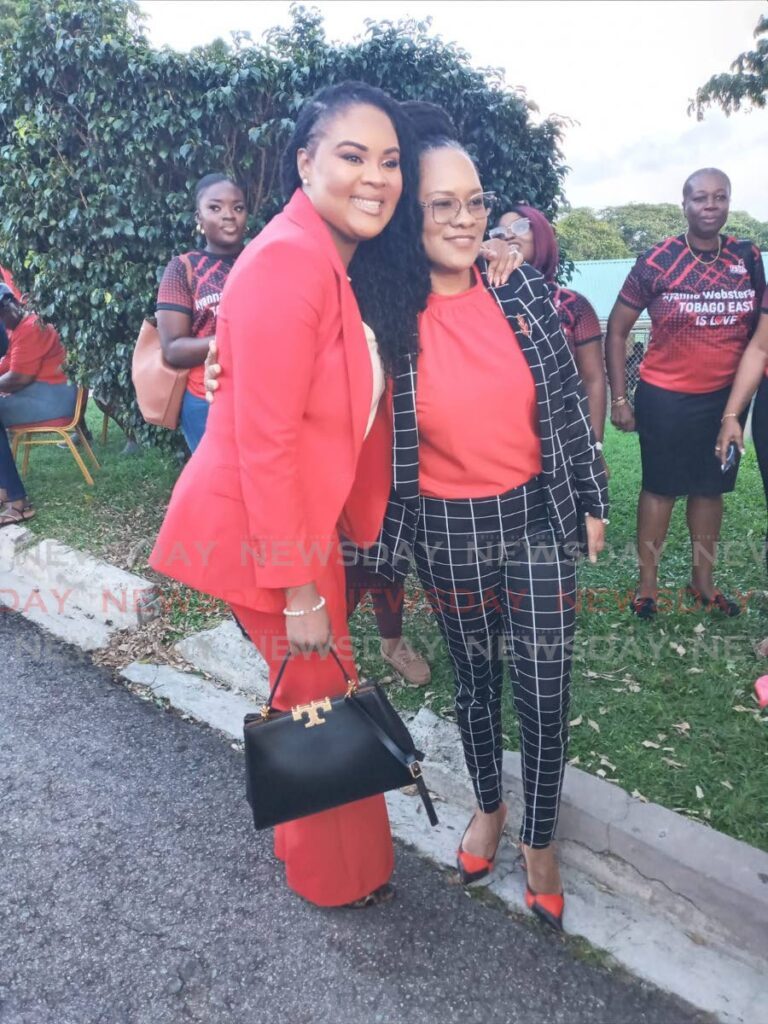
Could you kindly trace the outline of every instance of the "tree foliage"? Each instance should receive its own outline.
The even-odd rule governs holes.
[[[576,208],[556,222],[556,232],[559,241],[571,260],[599,260],[628,258],[631,253],[616,225],[600,218],[590,208]]]
[[[595,210],[588,208],[577,208],[556,222],[556,232],[573,260],[592,260],[636,257],[664,238],[681,233],[687,228],[681,206],[670,203],[653,204],[632,203]],[[768,223],[762,222],[742,211],[731,211],[725,231],[739,238],[745,238],[754,242],[762,249],[768,249]]]
[[[597,214],[601,219],[617,228],[631,255],[636,256],[642,253],[665,237],[680,234],[686,227],[681,205],[669,203],[652,204],[640,203],[630,203],[623,205],[602,208]]]
[[[507,89],[498,71],[473,69],[466,53],[430,34],[428,22],[369,23],[363,37],[345,45],[328,42],[319,13],[294,5],[290,28],[273,29],[258,46],[242,33],[229,46],[219,40],[188,53],[152,49],[143,33],[140,14],[133,0],[22,0],[15,6],[16,30],[0,49],[0,260],[11,267],[39,311],[58,324],[69,353],[70,373],[111,404],[125,426],[148,438],[157,436],[140,422],[130,381],[130,356],[142,318],[153,310],[159,272],[172,255],[194,245],[193,183],[204,173],[222,169],[245,183],[253,233],[283,204],[277,185],[279,155],[303,101],[321,85],[353,77],[384,87],[399,99],[428,98],[445,106],[477,160],[485,189],[495,189],[507,202],[528,201],[554,216],[560,201],[565,170],[558,147],[562,124],[557,118],[535,120],[526,97]]]
[[[762,14],[753,35],[757,41],[754,49],[740,54],[731,65],[730,73],[715,74],[699,89],[689,106],[689,113],[695,112],[698,120],[702,120],[705,110],[713,106],[718,106],[728,115],[739,110],[742,106],[764,108],[768,97],[768,16]]]

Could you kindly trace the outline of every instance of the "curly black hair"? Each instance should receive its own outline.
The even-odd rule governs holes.
[[[347,81],[319,90],[301,109],[290,141],[282,157],[281,175],[284,192],[289,198],[301,185],[296,156],[299,149],[311,149],[330,118],[353,105],[369,105],[378,108],[390,118],[398,138],[403,188],[402,195],[391,221],[379,235],[358,245],[348,271],[363,319],[374,331],[386,372],[396,373],[404,357],[418,350],[417,314],[424,309],[431,288],[428,266],[422,243],[422,211],[418,201],[418,155],[411,125],[397,102],[384,91],[361,82]]]

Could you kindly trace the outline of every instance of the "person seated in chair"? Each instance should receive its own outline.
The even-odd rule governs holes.
[[[42,323],[36,315],[28,312],[21,306],[12,289],[6,283],[0,283],[0,429],[0,527],[22,522],[32,517],[34,512],[19,478],[12,456],[7,430],[15,425],[45,422],[74,415],[77,389],[68,381],[61,367],[67,355],[55,328]]]

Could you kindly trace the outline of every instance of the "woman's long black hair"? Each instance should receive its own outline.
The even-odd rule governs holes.
[[[327,119],[353,105],[364,104],[378,108],[390,118],[399,141],[403,192],[391,221],[380,235],[358,245],[349,267],[349,274],[362,316],[375,333],[383,363],[390,374],[397,372],[404,355],[417,353],[417,314],[424,309],[431,287],[428,266],[422,243],[423,214],[418,202],[419,173],[417,148],[409,120],[395,100],[382,90],[360,82],[348,81],[321,89],[302,107],[291,139],[283,155],[281,168],[284,193],[289,198],[301,184],[297,164],[297,150],[311,148]]]

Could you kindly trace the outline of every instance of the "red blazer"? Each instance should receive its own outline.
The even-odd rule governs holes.
[[[179,478],[149,562],[153,568],[192,587],[228,601],[265,611],[280,611],[284,606],[284,588],[310,583],[334,554],[337,526],[362,547],[372,543],[379,533],[391,481],[392,408],[382,399],[372,430],[364,441],[372,394],[372,371],[358,307],[330,233],[306,196],[298,190],[285,208],[245,249],[227,278],[218,314],[217,335],[222,386],[210,411],[203,439]]]

